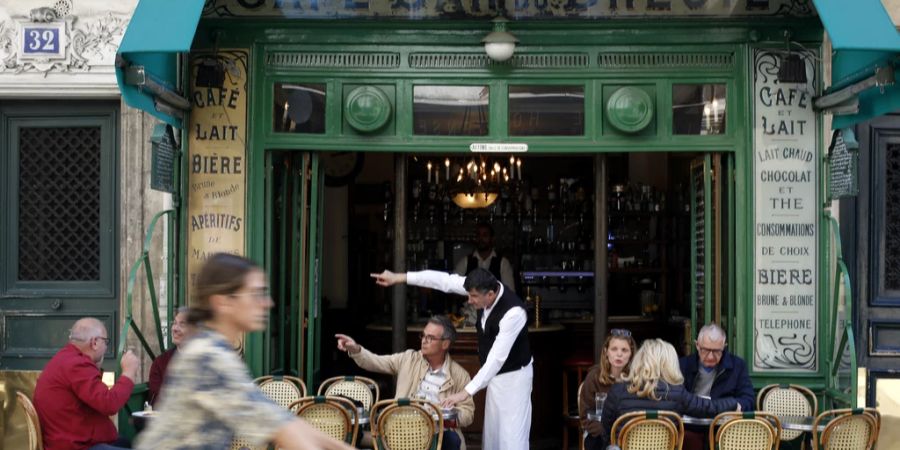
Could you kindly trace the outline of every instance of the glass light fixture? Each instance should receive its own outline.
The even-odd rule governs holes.
[[[500,62],[506,61],[512,57],[518,40],[514,35],[506,31],[506,25],[508,20],[502,17],[496,17],[493,21],[493,31],[486,36],[482,41],[484,45],[485,51],[492,60]]]

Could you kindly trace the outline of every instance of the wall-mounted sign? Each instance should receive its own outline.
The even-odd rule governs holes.
[[[831,200],[858,195],[858,167],[859,145],[851,128],[841,130],[835,130],[829,147],[828,158],[829,196]]]
[[[524,143],[472,143],[470,146],[470,151],[476,153],[520,153],[528,151],[528,144]]]
[[[167,124],[157,124],[154,128],[151,138],[151,175],[150,188],[156,190],[171,193],[175,191],[175,181],[174,177],[175,161],[178,150],[178,146],[174,136],[174,132],[172,126]]]
[[[191,53],[191,94],[192,108],[187,131],[189,138],[187,199],[188,203],[187,250],[188,298],[192,300],[197,275],[205,260],[214,253],[223,252],[243,255],[245,250],[246,157],[248,66],[249,54],[248,50],[221,50],[215,53]],[[217,59],[225,65],[226,73],[223,87],[198,87],[196,81],[197,68],[207,59]]]
[[[818,125],[812,102],[818,83],[812,55],[804,55],[808,80],[807,84],[779,83],[777,77],[782,51],[754,50],[754,93],[755,101],[753,163],[755,210],[753,239],[755,244],[753,313],[754,325],[754,347],[753,370],[760,371],[814,372],[818,370],[818,249],[821,209],[819,195],[819,169],[821,161],[817,143]]]
[[[66,31],[66,22],[22,22],[19,28],[19,45],[17,57],[19,61],[41,61],[66,59],[67,36]]]
[[[634,17],[734,17],[757,16],[814,16],[812,2],[808,0],[581,0],[556,1],[536,0],[289,0],[207,0],[203,12],[204,17],[231,18],[246,16],[308,19],[313,18],[335,18],[374,17],[420,19],[449,18],[494,18],[501,9],[511,18],[568,18],[572,19]]]

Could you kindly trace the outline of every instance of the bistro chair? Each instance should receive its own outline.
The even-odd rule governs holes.
[[[43,450],[42,434],[39,419],[33,404],[28,396],[21,392],[16,392],[17,399],[19,404],[22,408],[26,418],[28,437],[28,450]]]
[[[761,411],[757,412],[752,411],[744,412],[729,411],[720,414],[714,418],[712,424],[709,428],[709,441],[711,450],[778,450],[780,443],[781,423],[777,416],[771,413]]]
[[[268,450],[268,445],[263,445],[255,446],[250,444],[246,439],[235,436],[232,441],[231,450]]]
[[[373,405],[371,416],[374,420],[371,433],[375,450],[438,450],[442,447],[443,429],[443,418],[441,409],[438,405],[422,400],[401,398],[381,401]]]
[[[379,401],[380,392],[377,383],[370,378],[359,376],[338,376],[324,380],[319,387],[317,395],[332,396],[343,396],[355,401],[360,402],[366,411],[370,411],[373,405]]]
[[[617,419],[612,426],[610,442],[625,450],[681,450],[684,437],[684,427],[680,415],[670,411],[661,411],[649,410],[647,411],[638,411],[624,414]]]
[[[355,446],[359,434],[358,411],[353,401],[341,397],[314,396],[316,397],[305,397],[291,404],[289,409],[308,423],[326,434],[351,446]]]
[[[254,381],[267,397],[281,406],[289,409],[290,405],[306,396],[306,387],[304,382],[299,377],[276,375],[274,376],[265,376],[255,379]]]
[[[816,415],[818,406],[815,394],[809,389],[803,386],[791,384],[771,384],[762,388],[757,397],[757,410],[774,413],[779,416],[793,416],[810,417]],[[794,430],[782,430],[781,441],[793,441],[803,436],[805,432]],[[805,443],[801,442],[801,449],[805,447]]]
[[[858,408],[854,409],[842,409],[825,411],[817,416],[812,427],[813,439],[813,450],[869,450],[874,448],[880,429],[880,413],[871,408]],[[823,431],[819,432],[818,427],[821,422],[827,422]]]
[[[579,402],[581,388],[584,378],[593,364],[593,359],[584,357],[572,357],[563,361],[562,380],[562,408],[563,430],[563,449],[569,449],[569,434],[571,429],[582,432],[581,426]],[[569,386],[574,387],[575,383],[579,386],[576,401],[572,403],[571,398],[572,391]]]

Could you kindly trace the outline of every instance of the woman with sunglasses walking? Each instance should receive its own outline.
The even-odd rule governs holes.
[[[236,255],[218,253],[210,257],[198,275],[194,302],[188,314],[188,322],[199,327],[197,332],[174,357],[168,371],[164,394],[160,400],[158,411],[145,432],[140,435],[136,448],[140,450],[209,449],[228,449],[236,435],[256,446],[274,441],[280,449],[313,450],[352,450],[349,446],[329,437],[271,401],[253,384],[246,366],[232,346],[244,333],[264,330],[268,322],[268,310],[274,305],[268,293],[268,282],[265,273],[252,261]]]

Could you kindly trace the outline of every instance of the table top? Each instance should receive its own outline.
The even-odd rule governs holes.
[[[442,409],[442,415],[444,420],[458,420],[458,411],[455,407],[451,409]],[[363,425],[368,424],[370,420],[368,412],[362,408],[358,408],[358,424]],[[436,421],[436,415],[434,416]]]

